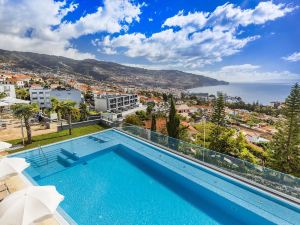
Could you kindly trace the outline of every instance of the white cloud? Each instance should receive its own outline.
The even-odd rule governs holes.
[[[241,72],[252,71],[256,69],[258,69],[261,67],[258,65],[246,64],[243,64],[239,65],[231,65],[222,67],[220,71],[225,72]]]
[[[296,62],[300,61],[300,52],[294,52],[294,53],[286,57],[283,57],[284,60],[292,62]]]
[[[216,79],[231,82],[243,82],[247,83],[256,82],[270,82],[274,83],[279,82],[293,83],[300,80],[300,74],[289,72],[291,71],[262,71],[260,65],[246,64],[242,64],[240,65],[232,65],[224,66],[216,70],[199,70],[197,69],[185,70],[185,72],[202,75]],[[163,65],[153,64],[127,64],[129,63],[123,65],[135,67],[140,67],[140,68],[157,70],[164,69],[181,69],[172,64]]]
[[[139,16],[141,13],[140,9],[141,5],[132,5],[131,1],[125,0],[104,0],[104,7],[99,7],[95,13],[84,16],[74,23],[70,22],[62,23],[57,32],[62,36],[66,38],[77,38],[83,35],[96,33],[104,31],[110,33],[116,33],[127,29],[127,25],[132,23],[134,21],[139,21]]]
[[[71,3],[69,5],[66,0],[62,1],[48,0],[0,0],[0,49],[23,51],[29,51],[48,54],[60,55],[77,59],[90,58],[94,58],[94,55],[87,53],[82,53],[77,50],[71,45],[70,40],[85,35],[104,31],[108,33],[113,33],[128,29],[128,26],[135,21],[139,21],[140,9],[143,5],[136,5],[130,0],[104,0],[103,7],[99,7],[95,13],[88,14],[73,22],[63,20],[66,15],[72,13],[80,5]]]
[[[264,24],[269,21],[282,17],[291,12],[296,8],[285,4],[275,4],[271,1],[261,2],[253,9],[242,9],[232,4],[227,4],[217,7],[212,13],[204,12],[185,13],[181,11],[176,15],[170,18],[166,19],[162,26],[163,30],[148,37],[140,33],[127,34],[116,37],[107,36],[102,43],[98,43],[99,50],[107,53],[108,49],[116,54],[124,54],[130,57],[144,57],[150,61],[155,63],[176,64],[177,67],[181,66],[184,68],[199,68],[205,65],[221,61],[224,57],[236,54],[242,50],[248,43],[261,37],[257,35],[240,38],[239,35],[241,27],[245,27],[252,24],[257,25]]]
[[[219,69],[220,70],[210,71],[192,70],[188,72],[191,72],[197,74],[208,76],[216,79],[223,80],[231,82],[279,82],[285,81],[286,82],[298,80],[300,79],[300,74],[293,73],[289,71],[261,71],[259,65],[245,64],[240,65],[235,65],[225,66]]]

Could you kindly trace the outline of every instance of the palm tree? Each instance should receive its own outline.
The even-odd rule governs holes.
[[[21,119],[21,123],[23,119],[24,121],[27,133],[27,142],[28,144],[32,143],[32,139],[31,128],[29,120],[33,115],[39,111],[38,105],[36,104],[16,104],[12,106],[13,114],[16,117]]]
[[[57,114],[57,118],[59,122],[61,119],[61,101],[60,101],[56,98],[52,97],[54,98],[51,98],[51,110],[56,112]]]
[[[76,107],[75,109],[76,102],[68,100],[64,101],[62,101],[61,104],[61,112],[62,112],[64,116],[68,118],[69,131],[69,135],[73,134],[72,133],[72,125],[71,127],[72,119],[72,115],[75,111]]]

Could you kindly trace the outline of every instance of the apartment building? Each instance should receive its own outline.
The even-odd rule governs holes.
[[[80,91],[76,89],[52,89],[50,93],[51,98],[53,97],[59,99],[57,100],[63,101],[68,100],[76,102],[76,104],[77,108],[82,101],[81,91]]]
[[[36,103],[38,104],[40,108],[50,108],[51,106],[51,98],[50,94],[51,90],[50,89],[38,88],[30,88],[29,91],[30,95],[30,99],[31,103]]]
[[[109,112],[120,112],[135,108],[139,106],[139,100],[137,95],[135,94],[127,94],[121,95],[111,94],[108,94],[104,95],[95,95],[94,97],[95,103],[95,107],[96,111]]]
[[[30,94],[30,99],[32,103],[38,103],[39,107],[42,108],[50,108],[51,106],[51,98],[56,98],[61,101],[68,100],[70,100],[75,102],[78,107],[82,100],[80,91],[75,89],[54,89],[36,88],[32,88],[29,90]]]
[[[14,85],[6,84],[0,84],[0,93],[4,92],[8,98],[9,97],[16,98],[15,86]]]

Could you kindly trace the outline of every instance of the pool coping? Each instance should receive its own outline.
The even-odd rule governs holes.
[[[227,171],[226,171],[214,166],[198,160],[192,157],[173,150],[166,147],[150,141],[141,137],[133,135],[133,134],[120,130],[116,128],[110,128],[104,130],[95,132],[88,134],[53,143],[46,145],[40,147],[46,147],[78,139],[96,134],[105,132],[110,131],[114,131],[121,134],[134,139],[140,142],[142,142],[153,147],[158,148],[162,151],[175,156],[175,157],[179,157],[184,160],[195,165],[196,166],[200,166],[212,171],[213,173],[217,173],[221,176],[225,176],[226,178],[242,184],[243,185],[250,185],[250,187],[257,191],[270,196],[274,198],[278,201],[280,201],[286,204],[294,207],[299,208],[300,202],[297,198],[293,201],[287,197],[283,197],[284,194],[280,193],[276,194],[275,191],[265,186],[256,183],[246,179],[237,175],[231,174]],[[56,212],[56,217],[54,218],[59,218],[62,225],[69,224],[77,224],[63,209],[59,207]],[[21,153],[24,153],[40,149],[38,147],[37,147],[10,154],[3,157],[7,157],[17,155]],[[23,177],[25,179],[33,185],[39,185],[24,174],[21,174]]]
[[[60,225],[78,225],[69,214],[64,211],[59,205],[56,211],[53,215],[54,217]],[[80,136],[61,141],[45,145],[41,146],[42,147],[46,147],[58,144],[59,143],[63,143],[72,140],[78,139],[95,134],[96,134],[110,130],[114,130],[112,128],[106,129],[99,131]],[[31,185],[40,186],[39,184],[34,181],[31,177],[25,173],[20,173],[19,175],[24,182]],[[14,153],[3,156],[0,157],[0,159],[3,158],[12,156],[32,151],[37,150],[40,148],[38,147],[33,147],[35,148],[28,149]]]
[[[234,174],[210,164],[201,161],[197,159],[192,157],[173,150],[171,149],[143,138],[130,133],[125,132],[125,131],[114,128],[112,129],[116,131],[149,144],[162,149],[170,153],[172,153],[185,159],[191,161],[197,165],[201,165],[212,170],[212,171],[217,172],[224,176],[225,175],[226,177],[242,183],[243,184],[247,184],[249,185],[256,190],[268,194],[277,199],[286,203],[286,204],[290,204],[294,205],[299,208],[300,204],[300,199],[293,197],[278,191],[272,189],[268,187],[250,180],[235,174]]]

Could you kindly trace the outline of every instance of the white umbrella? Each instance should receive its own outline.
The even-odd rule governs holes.
[[[10,176],[20,173],[30,165],[30,164],[26,162],[24,158],[4,158],[0,159],[0,180],[4,179]]]
[[[17,192],[12,193],[7,197],[0,203],[0,224],[19,225],[28,225],[38,221],[54,214],[59,204],[65,197],[57,192],[55,186],[31,186],[27,188]]]
[[[6,142],[0,141],[0,151],[10,148],[12,145],[12,144]]]

